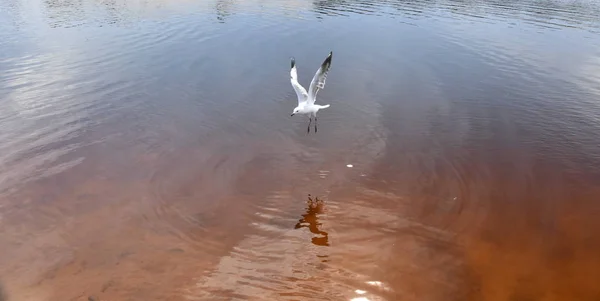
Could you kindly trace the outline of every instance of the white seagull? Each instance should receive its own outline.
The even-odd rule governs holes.
[[[308,94],[303,86],[298,83],[295,60],[292,56],[291,61],[291,66],[290,77],[291,83],[297,95],[298,101],[298,106],[293,110],[292,117],[296,114],[305,114],[309,115],[309,123],[307,132],[310,132],[310,127],[313,116],[315,120],[315,132],[317,132],[317,119],[316,115],[319,110],[327,108],[331,105],[319,105],[315,104],[316,96],[319,89],[323,89],[325,84],[326,78],[331,65],[332,55],[331,51],[328,56],[321,65],[314,76],[310,84]]]

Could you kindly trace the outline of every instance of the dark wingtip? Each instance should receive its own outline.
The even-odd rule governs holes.
[[[294,68],[295,64],[295,60],[292,56],[291,61],[291,68]]]
[[[327,66],[331,64],[332,56],[332,52],[330,52],[328,56],[325,60],[322,65],[325,66]]]

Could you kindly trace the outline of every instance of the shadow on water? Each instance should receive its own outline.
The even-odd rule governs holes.
[[[308,228],[310,232],[320,236],[316,236],[311,239],[312,243],[319,246],[329,246],[328,233],[319,229],[322,224],[319,222],[318,215],[322,214],[324,205],[323,201],[318,199],[318,197],[313,198],[309,194],[307,202],[306,213],[302,215],[303,218],[295,225],[295,229]]]

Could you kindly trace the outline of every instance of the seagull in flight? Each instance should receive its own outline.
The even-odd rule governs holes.
[[[317,92],[324,87],[328,72],[331,66],[332,52],[330,52],[328,56],[321,65],[314,76],[310,84],[308,93],[305,89],[298,81],[295,60],[292,56],[291,61],[290,81],[297,95],[298,101],[298,106],[294,108],[291,116],[298,114],[302,114],[309,115],[309,123],[307,132],[310,132],[310,127],[313,116],[315,120],[315,132],[317,132],[317,119],[316,115],[319,110],[327,108],[331,105],[319,105],[315,104]]]

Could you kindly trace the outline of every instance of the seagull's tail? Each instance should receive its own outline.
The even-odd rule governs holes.
[[[330,107],[330,105],[329,104],[325,105],[319,106],[319,109],[324,109]]]

